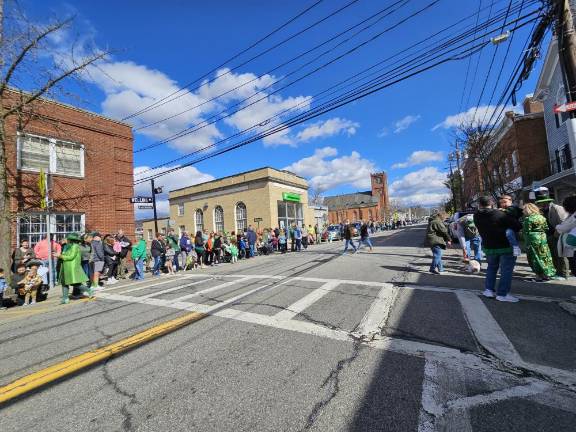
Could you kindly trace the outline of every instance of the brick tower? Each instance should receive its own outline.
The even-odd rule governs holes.
[[[372,196],[378,198],[379,204],[378,209],[378,213],[380,220],[384,219],[389,207],[389,200],[387,180],[387,174],[383,172],[371,174],[371,180]]]

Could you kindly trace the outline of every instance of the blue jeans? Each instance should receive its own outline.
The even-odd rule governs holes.
[[[134,280],[143,280],[144,278],[144,261],[142,258],[138,258],[134,264],[135,268]]]
[[[481,243],[482,245],[481,238],[480,236],[470,239],[472,240],[467,241],[467,251],[468,257],[471,257],[473,251],[473,256],[475,261],[481,262],[483,257],[482,256]]]
[[[437,269],[437,270],[441,272],[444,271],[442,259],[443,250],[440,246],[436,245],[431,248],[433,254],[433,258],[432,263],[430,269],[431,272]]]
[[[348,247],[350,244],[355,251],[358,250],[353,241],[353,239],[346,239],[345,242],[344,252],[346,252],[348,248]]]
[[[519,247],[519,243],[515,232],[511,229],[507,229],[506,232],[506,237],[511,247]]]
[[[296,241],[296,251],[301,251],[302,245],[302,239],[298,239],[298,238],[294,241]]]
[[[255,244],[249,244],[249,255],[250,257],[254,257],[255,255]]]
[[[358,246],[359,249],[362,245],[363,244],[368,245],[372,250],[373,246],[371,241],[372,240],[368,237],[365,238],[361,238],[360,242]]]
[[[488,255],[487,257],[488,267],[486,273],[485,289],[494,292],[495,290],[497,274],[500,268],[500,278],[496,294],[499,296],[505,296],[510,292],[514,267],[516,262],[516,256],[505,254],[507,255]]]
[[[89,261],[82,261],[81,264],[84,272],[88,278],[88,281],[86,282],[86,286],[90,286],[93,274],[92,269],[92,267]]]
[[[152,271],[153,275],[158,275],[160,274],[160,270],[162,263],[162,257],[160,256],[156,256],[158,257],[154,257],[154,264],[153,269]]]
[[[180,252],[176,252],[173,259],[173,264],[175,272],[180,270],[179,259]]]

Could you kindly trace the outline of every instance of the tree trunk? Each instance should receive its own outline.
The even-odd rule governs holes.
[[[8,180],[6,152],[5,120],[0,118],[0,268],[4,269],[6,278],[10,280],[11,252],[11,219],[12,221],[10,197],[8,186]]]

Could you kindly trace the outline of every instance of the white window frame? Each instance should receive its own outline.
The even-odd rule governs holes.
[[[241,201],[237,203],[236,204],[234,210],[235,228],[235,232],[237,233],[241,231],[242,231],[248,227],[248,218],[247,207],[245,203]],[[238,213],[239,205],[243,205],[244,209],[244,217],[245,218],[241,219],[238,217]],[[244,221],[246,225],[242,228],[239,227],[239,221]]]
[[[222,206],[218,205],[214,207],[213,214],[213,222],[214,232],[224,233],[225,229],[225,224],[224,226],[225,221],[224,214],[224,210]],[[217,210],[221,210],[221,214],[222,218],[221,221],[217,221],[216,215],[217,211]],[[221,222],[221,229],[222,227],[221,231],[218,226]]]
[[[194,213],[194,219],[195,233],[197,233],[199,231],[203,231],[205,227],[204,224],[204,212],[200,209],[196,209]],[[201,223],[202,230],[197,227],[199,226],[198,221],[198,213],[200,213],[202,222]]]
[[[22,141],[27,137],[34,137],[40,139],[47,140],[49,143],[49,174],[54,175],[77,178],[85,178],[85,146],[79,143],[58,139],[51,138],[39,135],[27,133],[17,132],[17,169],[26,172],[40,172],[40,170],[32,168],[22,168],[21,152],[22,146]],[[80,175],[65,173],[58,173],[57,168],[56,147],[57,143],[67,144],[79,147],[81,151],[80,154]]]
[[[80,215],[80,230],[71,232],[82,233],[85,232],[85,213],[70,213],[58,212],[50,215],[50,230],[53,238],[60,240],[64,236],[54,237],[63,234],[67,234],[72,233],[70,232],[61,232],[57,233],[56,230],[57,225],[56,222],[56,216],[70,216],[68,215],[76,216]],[[20,226],[22,220],[34,216],[40,216],[44,218],[44,222],[40,222],[47,227],[46,222],[46,214],[42,213],[34,212],[30,212],[32,213],[22,214],[17,217],[16,226],[16,240],[18,245],[21,243]],[[41,239],[45,238],[47,233],[44,231],[39,231]],[[35,246],[34,245],[31,241],[31,246]]]
[[[177,206],[177,215],[179,216],[183,216],[184,214],[184,203],[179,203]]]

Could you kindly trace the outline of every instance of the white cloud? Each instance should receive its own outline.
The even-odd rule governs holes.
[[[414,123],[420,119],[422,117],[419,115],[408,115],[394,123],[394,133],[397,134],[407,129]]]
[[[385,137],[389,135],[389,131],[388,128],[384,127],[386,128],[381,129],[381,131],[376,135],[380,138],[381,138]]]
[[[412,172],[393,182],[388,189],[391,197],[400,201],[406,205],[433,205],[438,204],[449,197],[449,191],[444,184],[446,180],[446,174],[433,167],[426,167],[419,170]]]
[[[205,182],[215,180],[212,175],[199,171],[196,167],[188,166],[160,177],[155,180],[156,187],[163,187],[163,193],[157,196],[157,211],[159,216],[167,216],[169,212],[168,193],[173,190]],[[134,180],[156,174],[169,169],[178,167],[178,165],[151,169],[147,166],[139,166],[134,168]],[[150,182],[146,182],[135,185],[134,192],[136,196],[151,196]],[[135,204],[135,209],[136,219],[152,217],[152,210],[139,210]]]
[[[435,152],[423,150],[413,152],[405,162],[393,164],[392,167],[394,169],[401,168],[405,168],[413,166],[425,164],[425,163],[443,161],[444,157],[442,152]]]
[[[432,128],[432,131],[442,128],[447,129],[456,128],[462,125],[469,126],[478,126],[489,121],[496,110],[497,114],[503,107],[502,105],[498,106],[494,105],[483,105],[485,106],[473,107],[466,111],[456,114],[447,116],[443,121]],[[504,107],[504,111],[509,111],[515,109],[511,106]]]
[[[304,177],[308,178],[310,186],[320,192],[324,192],[339,186],[346,185],[350,185],[359,189],[365,189],[370,187],[370,174],[377,170],[376,166],[370,161],[362,158],[358,152],[354,151],[348,156],[336,157],[338,153],[337,149],[330,147],[316,149],[314,155],[300,160],[285,168],[286,169]]]
[[[306,142],[312,140],[312,139],[328,137],[336,135],[340,133],[344,133],[349,136],[354,135],[359,125],[359,124],[343,118],[336,117],[327,120],[317,122],[305,128],[297,134],[296,139],[301,142]]]

